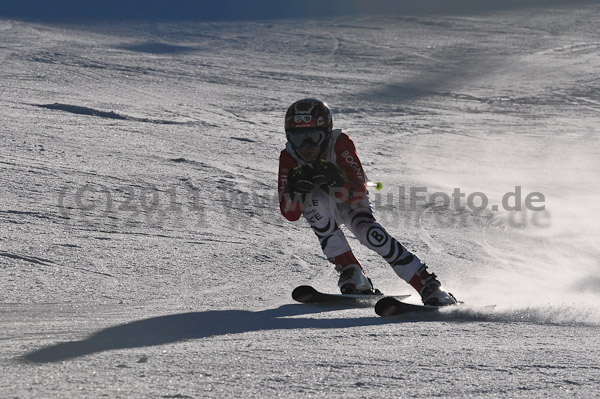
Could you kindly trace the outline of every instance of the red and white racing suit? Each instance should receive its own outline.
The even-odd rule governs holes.
[[[348,253],[351,249],[339,225],[343,224],[357,237],[362,244],[379,254],[390,264],[398,276],[408,282],[422,265],[418,257],[411,253],[395,239],[375,220],[369,201],[366,186],[367,179],[353,142],[348,135],[339,130],[334,130],[330,137],[328,147],[321,158],[336,165],[344,180],[344,187],[336,191],[334,196],[329,195],[316,186],[303,203],[295,201],[290,193],[288,183],[288,173],[295,167],[306,163],[297,156],[289,143],[280,155],[278,189],[281,214],[288,220],[295,221],[302,216],[306,219],[317,236],[322,247],[323,252],[330,261],[342,254]]]

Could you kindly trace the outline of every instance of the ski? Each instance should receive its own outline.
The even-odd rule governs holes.
[[[445,306],[440,306],[422,305],[406,303],[399,299],[392,297],[383,297],[375,305],[375,312],[380,316],[386,317],[402,315],[410,313],[427,313],[436,311]]]
[[[354,294],[336,294],[320,292],[311,286],[303,285],[295,288],[292,293],[292,298],[298,302],[308,304],[326,304],[333,305],[356,306],[371,306],[384,297],[382,294],[353,295]],[[410,295],[402,295],[401,296],[397,296],[394,298],[404,299]]]

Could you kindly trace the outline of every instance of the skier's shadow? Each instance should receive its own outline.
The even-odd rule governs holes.
[[[386,324],[390,321],[375,316],[355,318],[299,318],[293,317],[326,311],[339,310],[339,308],[290,304],[274,309],[259,311],[229,310],[196,312],[168,315],[135,321],[103,329],[82,340],[65,342],[40,349],[24,355],[21,360],[37,363],[46,363],[62,361],[86,355],[110,350],[153,346],[215,336],[265,330],[306,329],[334,329]]]

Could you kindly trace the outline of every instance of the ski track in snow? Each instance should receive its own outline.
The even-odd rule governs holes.
[[[0,283],[1,397],[350,397],[594,397],[600,380],[598,329],[600,325],[599,237],[598,132],[600,47],[597,36],[598,5],[445,16],[347,16],[328,21],[304,19],[245,22],[150,22],[67,24],[0,20],[0,100],[3,144],[0,149]],[[423,259],[464,305],[422,317],[378,318],[371,309],[344,309],[292,304],[291,291],[297,285],[310,284],[323,291],[335,291],[337,278],[306,223],[288,223],[279,214],[276,189],[277,158],[284,144],[283,116],[289,103],[307,96],[321,97],[333,107],[335,124],[351,133],[370,179],[384,182],[384,191],[371,194],[377,219],[399,240]],[[350,243],[378,288],[389,294],[411,293],[380,258],[351,238]],[[545,212],[491,210],[514,188],[545,194]],[[406,205],[409,198],[399,187],[427,187],[427,194],[465,192],[459,209],[448,203]],[[491,206],[479,212],[464,206],[470,193],[485,192]]]

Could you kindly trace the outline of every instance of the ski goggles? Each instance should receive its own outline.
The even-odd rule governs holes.
[[[309,129],[305,130],[293,130],[286,133],[287,138],[294,148],[309,147],[316,147],[321,145],[325,139],[327,135],[325,131],[320,129]]]

